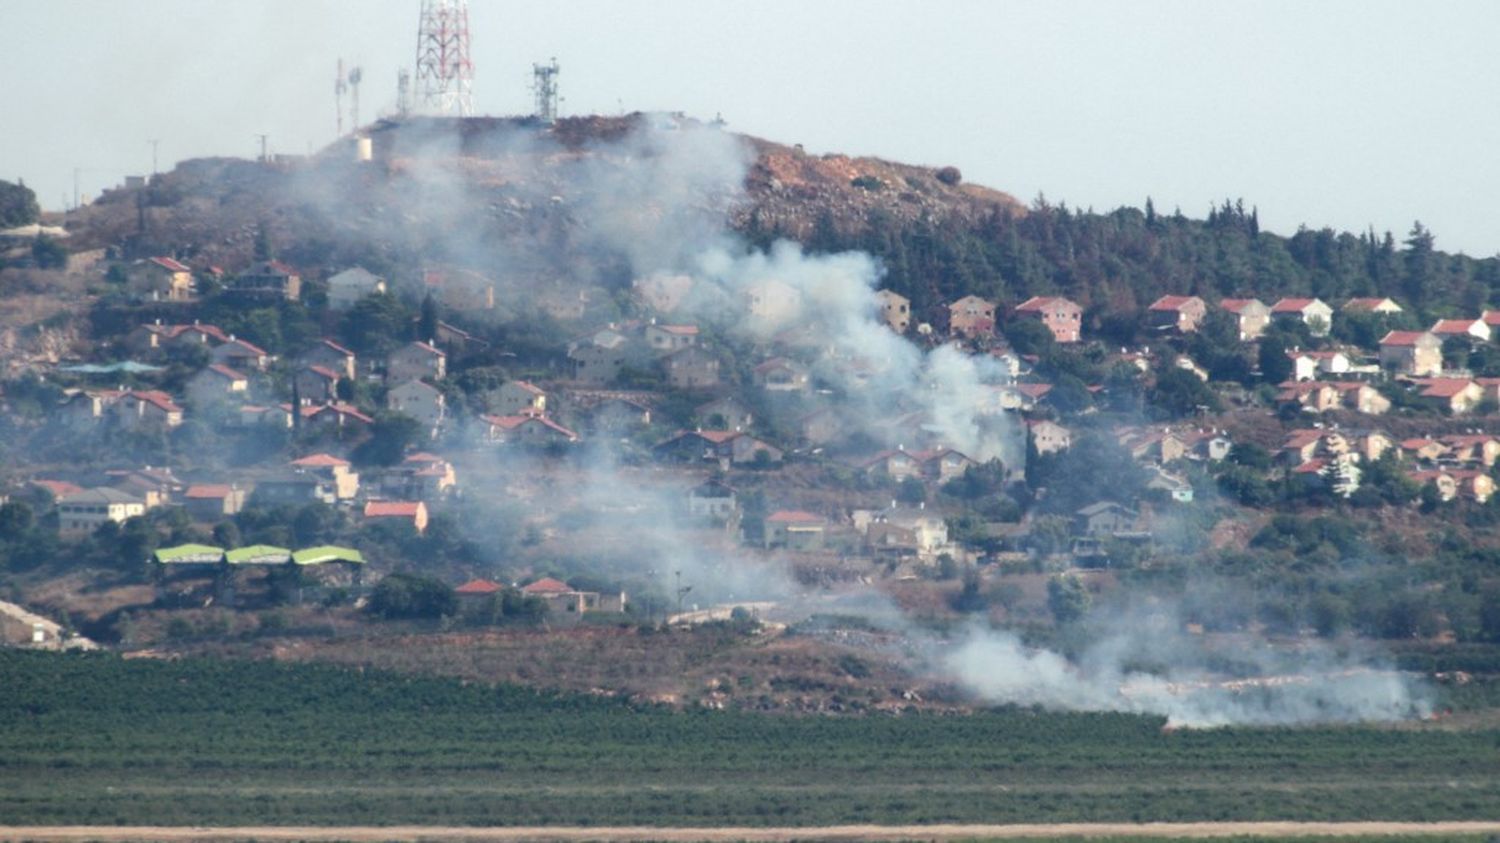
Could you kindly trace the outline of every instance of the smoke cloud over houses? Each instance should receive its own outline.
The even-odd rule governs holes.
[[[436,140],[400,151],[407,191],[451,224],[452,236],[427,245],[444,259],[482,269],[501,281],[496,297],[512,302],[536,294],[536,268],[544,263],[565,285],[594,286],[624,280],[675,279],[681,300],[664,319],[697,323],[713,335],[765,352],[795,357],[825,389],[816,398],[842,421],[885,447],[920,447],[912,433],[981,461],[1000,459],[1013,473],[1024,468],[1025,439],[1020,420],[1000,407],[1008,375],[995,359],[946,345],[928,346],[898,334],[882,323],[875,294],[884,273],[877,259],[863,253],[809,254],[790,241],[757,250],[729,231],[730,212],[740,203],[753,154],[744,140],[714,127],[649,115],[620,137],[567,148],[527,128],[492,132],[480,150],[495,164],[488,176],[517,207],[555,209],[537,237],[545,246],[524,254],[464,218],[482,219],[495,200],[494,186],[481,190],[453,169],[456,142]],[[1234,655],[1232,673],[1192,638],[1172,612],[1159,608],[1102,613],[1088,628],[1088,642],[1072,657],[1025,646],[1015,635],[977,624],[946,639],[898,619],[894,623],[930,658],[932,669],[989,702],[1159,714],[1182,726],[1394,719],[1425,713],[1427,704],[1404,675],[1369,669],[1324,647],[1288,650],[1248,636]],[[732,549],[702,547],[679,516],[685,490],[668,484],[646,490],[619,470],[607,444],[595,442],[575,527],[629,533],[635,554],[664,588],[677,571],[689,571],[697,589],[693,601],[783,599],[799,590],[785,570]],[[871,590],[884,624],[899,614]],[[517,169],[551,163],[547,177]],[[594,258],[583,264],[566,256],[580,249]]]

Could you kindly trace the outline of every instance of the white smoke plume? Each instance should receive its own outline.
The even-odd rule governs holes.
[[[601,270],[568,257],[578,248],[617,255],[635,279],[667,272],[691,278],[695,288],[676,319],[695,320],[747,343],[801,357],[833,391],[827,399],[843,420],[891,446],[921,446],[901,439],[908,430],[883,424],[902,415],[917,415],[926,438],[982,461],[997,457],[1016,471],[1026,453],[1020,424],[997,407],[1007,377],[995,360],[948,346],[927,349],[889,330],[879,319],[875,294],[883,274],[878,261],[866,254],[809,255],[786,241],[759,252],[727,233],[728,210],[745,199],[742,187],[753,157],[745,141],[714,128],[646,116],[624,137],[569,151],[529,130],[496,131],[485,143],[490,183],[479,187],[445,162],[428,162],[426,153],[451,154],[445,141],[403,151],[405,190],[417,211],[453,224],[448,236],[431,235],[433,252],[501,279],[500,299],[523,300],[536,291],[536,275],[580,287],[601,283]],[[1391,719],[1425,713],[1427,703],[1400,673],[1365,669],[1325,648],[1290,651],[1247,639],[1234,675],[1261,680],[1227,684],[1200,645],[1179,632],[1184,624],[1156,613],[1107,615],[1090,630],[1090,642],[1074,659],[1028,647],[1010,633],[974,626],[949,643],[909,625],[904,630],[940,671],[988,701],[1081,710],[1152,712],[1183,726]],[[641,485],[641,472],[620,471],[607,447],[597,446],[573,506],[588,519],[587,533],[622,536],[612,555],[669,590],[679,570],[695,586],[693,601],[779,599],[799,591],[783,569],[759,555],[703,543],[702,532],[681,516],[686,491],[680,480]],[[501,219],[523,220],[498,233],[466,222],[498,206]],[[528,250],[515,246],[517,225],[545,228],[528,234],[545,246]],[[534,169],[541,158],[553,165],[548,173],[505,171],[508,166]],[[871,601],[889,621],[888,603],[872,590]],[[421,239],[397,226],[388,233],[409,243]]]
[[[988,701],[1082,711],[1128,711],[1165,716],[1170,726],[1200,728],[1233,725],[1279,725],[1396,720],[1429,715],[1433,706],[1424,689],[1409,676],[1333,650],[1322,642],[1279,648],[1252,634],[1232,636],[1229,652],[1218,652],[1200,636],[1185,635],[1183,621],[1168,609],[1106,613],[1091,624],[1088,643],[1073,661],[1046,649],[1028,647],[1012,633],[972,625],[942,657],[942,665],[972,691]]]

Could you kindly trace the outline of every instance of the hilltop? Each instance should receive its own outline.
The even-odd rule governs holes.
[[[743,172],[743,183],[715,185],[700,196],[684,197],[689,205],[721,215],[737,228],[807,239],[828,228],[852,235],[881,220],[912,224],[922,220],[964,228],[996,213],[1024,215],[1024,205],[1001,191],[963,183],[957,169],[912,166],[871,158],[807,154],[798,147],[731,133],[680,116],[565,117],[551,127],[521,118],[419,118],[382,121],[368,128],[373,160],[357,164],[351,139],[338,142],[309,157],[280,157],[264,163],[228,158],[189,159],[140,189],[116,189],[68,216],[72,249],[88,249],[137,238],[143,255],[169,242],[194,265],[240,266],[252,259],[257,231],[263,226],[284,259],[293,264],[360,262],[399,274],[446,247],[453,262],[491,272],[584,281],[599,269],[569,265],[558,245],[579,239],[580,220],[604,183],[628,178],[638,157],[654,155],[651,145],[676,132],[721,133],[725,142],[704,141],[703,166]],[[742,162],[712,160],[737,147],[746,157]],[[645,203],[631,210],[646,217],[665,210]],[[655,130],[651,140],[637,141],[643,129]]]

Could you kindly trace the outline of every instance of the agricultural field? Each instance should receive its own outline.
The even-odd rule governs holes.
[[[1500,729],[1441,726],[1167,730],[1159,718],[1117,714],[1063,714],[1011,708],[960,716],[925,714],[831,717],[674,710],[601,697],[328,666],[206,659],[159,660],[5,651],[0,660],[0,816],[11,825],[606,825],[794,827],[858,823],[903,824],[1036,822],[1478,820],[1500,816]]]

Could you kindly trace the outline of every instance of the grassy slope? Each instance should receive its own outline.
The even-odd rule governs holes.
[[[249,824],[451,823],[464,824],[648,823],[665,825],[1271,819],[1481,819],[1500,815],[1500,732],[1359,729],[1231,730],[1163,734],[1154,718],[1010,711],[960,717],[797,718],[721,713],[675,714],[605,700],[309,666],[207,661],[159,662],[0,652],[0,816],[12,823]]]

